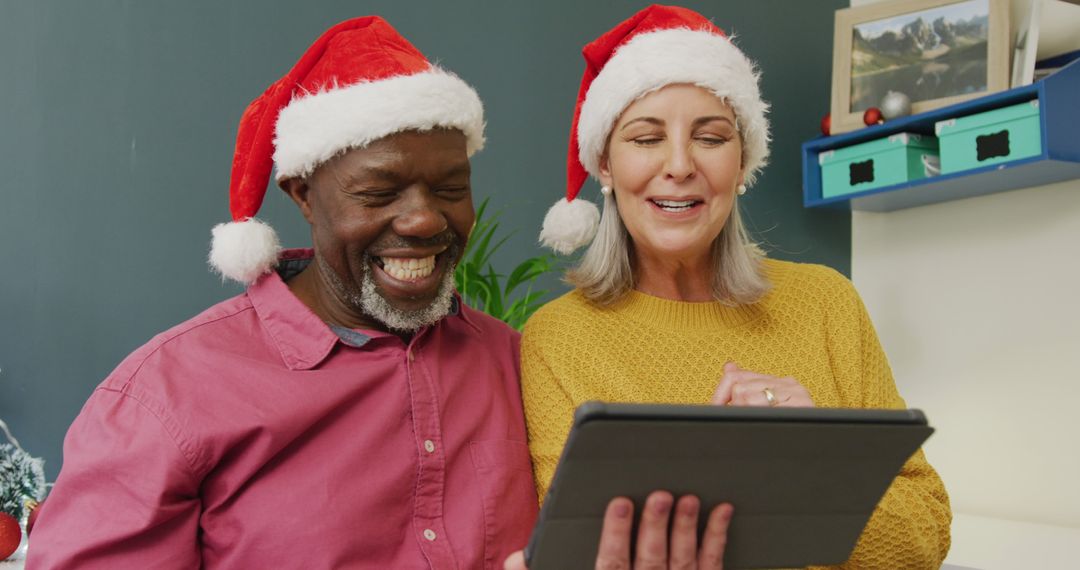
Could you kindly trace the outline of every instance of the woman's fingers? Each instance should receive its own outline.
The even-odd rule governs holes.
[[[733,511],[732,505],[725,503],[714,508],[710,513],[702,539],[702,543],[697,566],[699,570],[723,570],[723,558],[726,547],[728,530]]]
[[[754,406],[811,407],[815,405],[807,389],[795,379],[791,377],[758,377],[738,382],[732,387],[731,405]]]
[[[773,405],[766,394],[765,389],[769,389],[774,401],[779,404],[781,398],[788,397],[777,378],[755,378],[740,382],[733,386],[731,399],[732,405],[747,406],[768,406]]]
[[[731,392],[736,378],[741,370],[737,364],[729,361],[723,366],[723,375],[719,384],[714,393],[711,403],[714,405],[728,405],[731,400]]]
[[[813,407],[814,403],[807,389],[793,377],[775,377],[739,368],[737,364],[730,362],[724,365],[724,374],[712,398],[713,405],[758,406]]]

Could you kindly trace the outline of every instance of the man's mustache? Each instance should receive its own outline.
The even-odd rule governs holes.
[[[450,247],[455,246],[459,246],[461,241],[455,232],[447,230],[437,235],[427,238],[417,238],[398,236],[389,237],[374,244],[368,249],[373,249],[377,250],[388,249],[429,248],[444,246]]]

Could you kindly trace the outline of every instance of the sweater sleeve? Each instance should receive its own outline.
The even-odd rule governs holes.
[[[951,511],[947,494],[940,478],[919,449],[906,463],[878,505],[862,534],[850,558],[841,568],[875,569],[880,568],[939,568],[950,547]],[[829,309],[829,347],[835,373],[848,406],[870,408],[907,408],[897,388],[885,355],[864,305],[849,281],[837,275],[843,282],[835,304]],[[846,352],[849,357],[836,358]]]
[[[571,427],[575,406],[546,360],[543,349],[550,343],[552,334],[559,332],[550,329],[548,320],[537,314],[530,320],[523,333],[521,348],[523,398],[527,423],[529,444],[538,496],[542,505],[545,498]]]

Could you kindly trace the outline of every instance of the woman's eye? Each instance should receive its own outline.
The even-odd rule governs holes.
[[[706,145],[711,146],[718,146],[728,141],[727,139],[722,137],[706,135],[701,135],[694,138],[696,140]]]
[[[633,143],[637,145],[644,146],[653,146],[659,144],[663,139],[659,137],[654,137],[650,136],[648,137],[640,137],[633,139]]]

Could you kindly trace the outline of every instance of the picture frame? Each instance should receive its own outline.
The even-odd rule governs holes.
[[[1015,88],[1033,83],[1034,73],[1038,48],[1043,4],[1042,0],[1029,0],[1025,7],[1023,18],[1019,21],[1013,46],[1013,59],[1010,85]]]
[[[1039,79],[1041,74],[1052,73],[1057,67],[1075,59],[1080,51],[1080,3],[1057,0],[1027,0],[1013,7],[1013,20],[1019,23],[1015,32],[1011,79],[1011,88],[1030,84]],[[1049,63],[1050,69],[1041,66]]]
[[[1008,89],[1010,82],[1011,37],[1009,22],[1010,0],[892,0],[835,11],[832,96],[831,101],[831,135],[863,128],[863,112],[870,107],[880,107],[882,98],[890,91],[902,92],[911,101],[911,113],[915,114]]]

